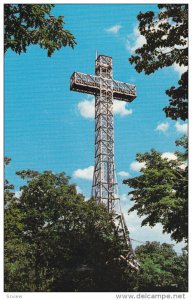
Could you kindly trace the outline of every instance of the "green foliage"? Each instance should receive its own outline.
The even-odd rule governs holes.
[[[136,248],[136,254],[140,262],[140,271],[138,275],[138,291],[143,292],[187,292],[188,286],[188,261],[186,251],[181,255],[177,255],[177,253],[173,250],[171,245],[165,243],[161,244],[157,242],[147,242],[147,243]]]
[[[149,243],[136,248],[136,254],[141,265],[140,272],[136,273],[125,266],[118,258],[121,252],[122,245],[118,237],[114,232],[114,224],[105,206],[97,204],[93,199],[86,202],[81,194],[77,194],[75,186],[69,183],[69,179],[64,173],[54,174],[50,171],[42,173],[30,170],[17,172],[27,183],[21,187],[21,194],[19,198],[12,193],[5,207],[5,249],[4,253],[5,259],[5,292],[35,292],[39,291],[70,292],[87,292],[150,291],[187,291],[187,256],[186,251],[178,257],[169,244]],[[183,145],[184,139],[177,142]]]
[[[8,164],[11,162],[11,158],[5,157],[4,158],[4,166],[10,165]]]
[[[146,38],[146,43],[135,51],[136,55],[132,55],[129,61],[135,64],[135,68],[139,73],[143,71],[148,75],[161,68],[171,66],[175,64],[187,66],[188,64],[188,46],[187,42],[188,34],[188,4],[159,4],[158,7],[160,11],[157,15],[153,11],[149,11],[145,13],[140,13],[137,17],[139,21],[139,32]],[[185,72],[179,81],[179,87],[172,87],[165,92],[171,98],[168,106],[164,108],[167,117],[169,117],[174,120],[180,118],[185,121],[188,117],[188,72]]]
[[[179,242],[183,240],[187,241],[188,235],[188,169],[183,163],[183,159],[186,155],[186,154],[175,160],[170,160],[166,158],[162,158],[160,153],[153,149],[151,151],[143,154],[137,154],[137,162],[145,162],[145,167],[141,169],[142,174],[136,177],[124,180],[124,183],[129,185],[133,190],[128,194],[132,195],[132,201],[134,201],[134,206],[128,211],[131,212],[136,210],[138,215],[145,217],[140,225],[144,226],[145,225],[154,226],[158,223],[163,224],[163,232],[170,233],[172,238],[176,241]],[[186,137],[177,141],[177,145],[181,144],[186,147]]]
[[[62,15],[57,18],[51,15],[51,9],[55,6],[52,4],[4,4],[4,23],[5,27],[4,34],[5,52],[10,48],[15,52],[19,54],[26,51],[28,46],[32,44],[39,44],[42,49],[47,49],[47,53],[49,57],[53,54],[55,50],[58,50],[65,46],[69,46],[73,48],[76,44],[74,36],[67,30],[63,29],[64,23]]]
[[[175,88],[174,86],[167,90],[166,93],[171,98],[169,101],[169,106],[165,107],[164,110],[166,114],[166,116],[172,118],[170,119],[176,120],[180,118],[185,121],[188,117],[188,71],[181,75],[181,79],[178,81],[179,87]]]
[[[4,182],[4,204],[5,206],[8,205],[9,202],[12,201],[12,200],[14,193],[10,191],[14,189],[14,186],[13,185],[9,183],[9,182],[5,177]],[[8,166],[10,164],[11,160],[11,158],[5,157],[4,158],[4,168]]]
[[[176,146],[180,146],[184,148],[185,151],[184,152],[178,151],[176,153],[178,157],[180,160],[185,162],[186,160],[187,162],[188,156],[188,139],[186,135],[184,135],[184,136],[177,140],[176,140],[175,144],[176,142]]]
[[[21,187],[21,196],[18,198],[13,195],[12,200],[5,208],[5,290],[10,292],[51,291],[118,291],[120,287],[124,290],[132,288],[128,280],[128,274],[124,271],[124,267],[116,258],[120,256],[120,251],[122,246],[117,235],[114,234],[114,224],[110,215],[104,205],[99,205],[93,200],[85,201],[83,196],[77,193],[74,185],[69,184],[69,178],[63,173],[57,174],[47,171],[42,174],[35,171],[28,170],[17,172],[21,177],[28,180],[26,184]]]

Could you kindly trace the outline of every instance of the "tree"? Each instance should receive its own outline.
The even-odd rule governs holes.
[[[4,31],[4,35],[5,53],[8,49],[12,49],[14,52],[19,54],[26,51],[28,46],[33,44],[34,45],[39,44],[42,49],[47,49],[47,53],[49,57],[53,54],[55,50],[58,50],[66,46],[74,47],[76,43],[75,39],[71,32],[67,30],[63,29],[64,22],[62,16],[54,17],[51,13],[51,9],[55,6],[52,4],[4,4],[4,23],[5,27]]]
[[[185,251],[180,255],[179,255],[173,250],[172,245],[165,243],[161,244],[157,242],[147,242],[147,243],[136,248],[136,254],[139,260],[140,264],[140,271],[138,275],[138,291],[143,292],[187,292],[188,288],[188,262],[187,255]]]
[[[170,66],[177,64],[180,66],[188,66],[188,4],[159,4],[158,7],[160,11],[156,15],[152,10],[145,13],[140,13],[137,17],[139,21],[139,32],[145,37],[146,41],[144,45],[135,51],[136,55],[132,55],[129,60],[131,64],[135,63],[135,68],[139,73],[143,71],[148,75],[161,68]],[[163,109],[168,117],[174,120],[180,119],[185,121],[188,117],[188,70],[182,74],[178,83],[179,87],[173,86],[165,92],[171,98],[169,101],[169,105]]]
[[[11,184],[9,182],[7,179],[4,179],[4,186],[5,200],[7,196],[9,199],[10,194],[10,190],[13,190],[14,188],[15,187]],[[7,165],[8,166],[11,161],[11,159],[7,157],[5,157],[4,160],[4,169]]]
[[[77,194],[75,185],[69,184],[69,178],[64,173],[54,174],[49,170],[41,174],[35,171],[28,170],[16,172],[17,174],[27,181],[25,185],[21,187],[21,195],[19,198],[14,195],[11,202],[5,207],[5,290],[10,292],[51,291],[114,291],[131,289],[129,278],[120,262],[115,258],[119,257],[122,246],[121,242],[114,231],[114,224],[104,205],[99,205],[93,200],[85,201],[81,194]]]
[[[145,166],[141,170],[142,174],[136,177],[127,179],[122,182],[129,185],[133,190],[128,193],[132,196],[132,201],[134,201],[134,206],[128,211],[131,212],[135,210],[140,217],[145,216],[140,226],[148,225],[152,227],[159,223],[163,224],[163,232],[170,233],[172,238],[177,242],[183,241],[187,241],[188,237],[188,168],[186,164],[187,148],[184,153],[176,152],[178,159],[170,159],[162,157],[161,153],[153,149],[151,151],[143,154],[137,154],[137,162],[145,162]],[[187,136],[177,141],[177,145],[182,145],[183,147],[187,147]]]
[[[22,242],[21,237],[21,233],[23,229],[22,220],[22,215],[16,204],[16,200],[14,191],[14,187],[6,178],[4,181],[4,203],[5,207],[4,218],[4,264],[5,277],[7,273],[9,277],[9,283],[5,280],[5,290],[9,290],[9,285],[16,285],[20,279],[25,286],[25,280],[23,271],[24,265],[28,263],[25,258],[23,260],[23,253],[25,249],[27,254],[26,245]],[[11,159],[5,156],[4,161],[5,167],[8,166],[11,161]]]
[[[114,234],[114,224],[104,205],[99,205],[92,199],[86,202],[81,194],[77,194],[75,185],[69,183],[69,178],[64,173],[54,174],[50,171],[42,173],[35,171],[28,170],[16,172],[25,180],[25,185],[21,187],[21,197],[16,197],[14,193],[5,208],[5,292],[33,292],[37,291],[70,292],[88,292],[149,291],[187,291],[187,256],[186,252],[179,256],[173,251],[171,246],[155,242],[140,246],[136,248],[136,254],[141,265],[140,270],[137,274],[125,266],[118,258],[121,252],[122,246],[118,236]]]

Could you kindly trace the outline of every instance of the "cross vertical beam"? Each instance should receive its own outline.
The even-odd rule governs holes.
[[[96,60],[95,73],[96,76],[100,77],[100,91],[95,97],[95,165],[94,170],[92,191],[92,195],[98,203],[104,203],[107,207],[110,213],[115,207],[115,202],[118,198],[117,183],[115,174],[114,153],[114,133],[113,110],[113,98],[112,65],[112,57],[100,56]]]

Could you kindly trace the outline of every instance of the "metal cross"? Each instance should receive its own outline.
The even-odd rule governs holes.
[[[95,95],[95,164],[93,182],[92,191],[92,195],[99,203],[101,202],[105,203],[109,211],[114,209],[119,198],[118,199],[117,183],[115,171],[114,156],[114,136],[113,113],[113,99],[117,99],[123,101],[130,102],[134,100],[136,96],[136,89],[135,85],[113,80],[112,76],[112,58],[108,56],[100,55],[96,58],[95,72],[95,76],[77,72],[74,72],[71,78],[71,84],[70,86],[71,90]]]
[[[136,97],[136,86],[130,84],[114,80],[112,72],[112,58],[104,55],[100,55],[96,57],[95,66],[95,75],[90,75],[78,72],[74,72],[71,77],[70,88],[73,91],[81,92],[94,95],[95,97],[95,163],[92,190],[92,195],[98,203],[104,203],[108,209],[109,212],[115,212],[114,221],[119,237],[124,241],[125,249],[123,250],[123,255],[121,255],[121,259],[125,261],[133,268],[138,269],[138,264],[134,256],[128,230],[121,210],[115,170],[114,155],[114,132],[113,109],[113,99],[129,102],[133,101]]]

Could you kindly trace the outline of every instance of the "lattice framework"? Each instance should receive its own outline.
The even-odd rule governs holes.
[[[138,269],[138,264],[135,258],[129,236],[129,232],[121,210],[115,169],[114,156],[114,128],[113,105],[113,99],[117,99],[123,101],[130,102],[134,100],[136,96],[136,86],[130,84],[114,80],[113,78],[112,65],[112,58],[104,55],[100,55],[96,58],[95,65],[95,75],[90,75],[78,72],[74,72],[71,77],[70,88],[71,90],[95,95],[95,163],[93,179],[92,195],[98,203],[104,203],[108,209],[109,212],[115,212],[114,217],[114,222],[119,236],[124,242],[125,247],[122,251],[121,259],[125,260],[133,268]]]

